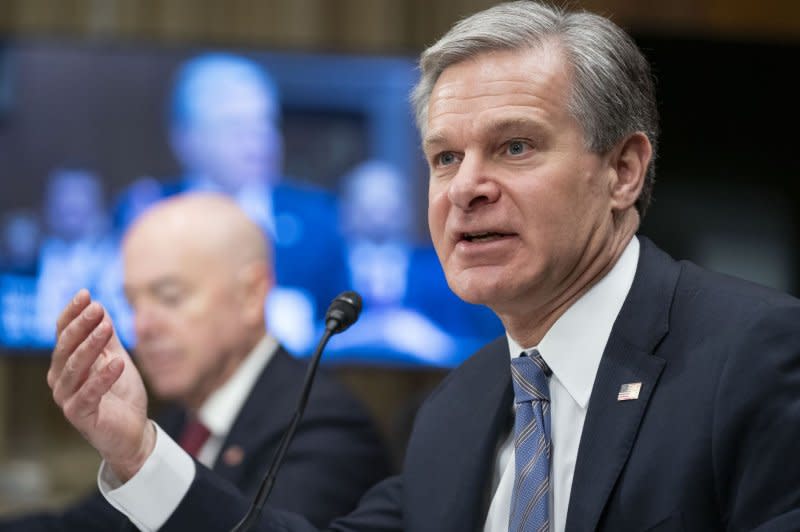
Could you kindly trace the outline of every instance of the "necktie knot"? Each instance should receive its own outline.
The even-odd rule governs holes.
[[[539,353],[535,350],[528,355],[523,355],[512,360],[511,363],[511,370],[516,404],[527,402],[536,401],[550,401],[549,394],[548,378],[552,373],[550,369]]]

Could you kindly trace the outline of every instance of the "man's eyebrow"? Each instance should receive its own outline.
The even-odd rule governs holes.
[[[123,283],[123,290],[127,292],[149,290],[151,291],[156,290],[168,289],[174,286],[179,286],[182,284],[181,280],[173,276],[168,276],[164,277],[160,277],[147,283],[146,285],[132,285],[128,283]]]
[[[482,135],[490,137],[511,133],[529,135],[540,135],[546,130],[545,126],[536,120],[526,117],[513,117],[511,118],[502,118],[489,123],[482,131]],[[433,131],[424,138],[422,145],[423,150],[427,152],[439,146],[448,144],[448,138],[444,131]]]
[[[182,288],[184,284],[181,280],[173,276],[165,276],[152,280],[145,285],[140,287],[140,290],[150,292],[150,293],[159,292],[166,290],[172,290],[176,288]]]
[[[159,278],[155,280],[148,285],[151,290],[159,290],[170,289],[176,287],[181,287],[184,283],[178,278],[174,276],[165,276]]]
[[[428,150],[433,147],[442,145],[447,143],[447,139],[444,133],[440,131],[435,131],[425,137],[422,144],[423,150],[427,151]]]

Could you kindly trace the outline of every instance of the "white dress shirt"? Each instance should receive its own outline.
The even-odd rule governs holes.
[[[197,457],[198,461],[210,469],[214,464],[224,442],[244,403],[263,369],[273,357],[278,345],[276,340],[272,336],[266,335],[257,345],[237,369],[233,375],[203,403],[197,414],[198,420],[210,430],[210,436],[199,452]]]
[[[577,454],[589,400],[600,361],[615,321],[633,282],[639,255],[639,241],[634,237],[610,272],[571,306],[545,334],[538,346],[522,347],[508,335],[509,352],[513,359],[536,348],[553,372],[549,382],[551,409],[551,441],[552,447],[550,513],[551,531],[564,531]],[[499,480],[491,502],[483,532],[508,532],[515,471],[513,432],[500,449],[495,466]]]
[[[175,510],[192,483],[196,472],[194,463],[189,455],[154,422],[157,432],[155,449],[138,473],[123,485],[103,461],[98,476],[98,488],[111,505],[124,514],[142,531],[154,531],[161,527]],[[278,344],[272,336],[266,335],[256,346],[228,380],[205,401],[198,412],[198,418],[210,431],[210,436],[198,453],[198,461],[208,467],[212,467],[233,424],[257,379],[276,352]]]

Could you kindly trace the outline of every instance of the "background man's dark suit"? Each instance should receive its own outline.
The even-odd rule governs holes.
[[[322,372],[317,377],[303,420],[295,436],[276,481],[270,500],[272,504],[304,515],[320,526],[337,516],[350,511],[367,488],[388,474],[388,463],[382,446],[363,407],[334,379]],[[293,413],[306,371],[306,365],[292,357],[280,347],[260,376],[235,421],[213,468],[214,473],[234,485],[249,497],[254,495]],[[98,492],[59,515],[37,515],[0,525],[2,532],[69,531],[80,532],[124,530],[134,530],[126,518],[116,511]],[[166,412],[158,419],[163,429],[173,437],[181,432],[186,412],[176,408]],[[233,446],[241,447],[244,459],[238,464],[225,463],[224,452]]]
[[[610,336],[594,383],[577,460],[566,527],[567,531],[712,530],[797,530],[800,525],[800,460],[795,459],[800,438],[800,302],[784,294],[705,271],[689,263],[673,261],[648,240],[641,239],[641,253],[635,280]],[[498,445],[507,434],[512,399],[506,338],[500,338],[479,351],[447,378],[422,407],[416,419],[402,474],[384,481],[369,492],[353,514],[335,522],[335,530],[459,532],[482,529],[491,495],[490,481]],[[248,503],[201,470],[188,493],[163,530],[227,530],[244,512]],[[271,510],[263,522],[277,530],[311,530],[303,520]],[[637,400],[617,401],[621,384],[642,382],[641,392]]]

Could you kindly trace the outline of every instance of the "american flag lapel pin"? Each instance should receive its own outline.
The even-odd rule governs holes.
[[[633,383],[629,383],[621,385],[617,398],[618,401],[623,401],[634,400],[638,399],[642,384],[641,382],[637,382]]]

